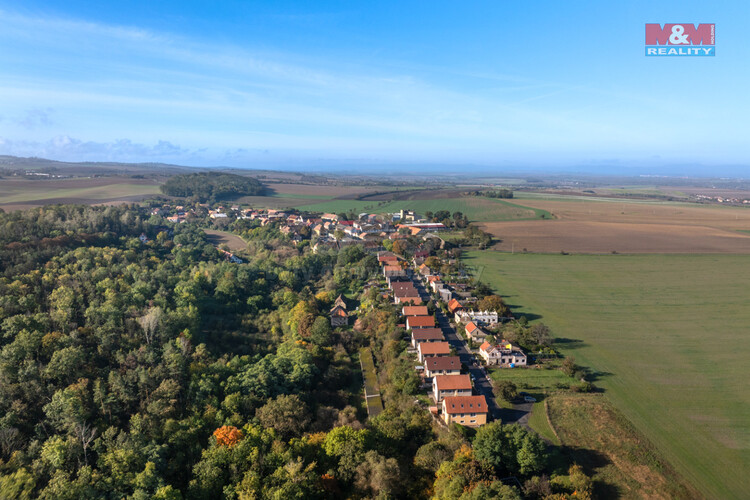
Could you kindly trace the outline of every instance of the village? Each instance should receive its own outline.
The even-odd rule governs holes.
[[[528,366],[529,358],[521,347],[504,339],[498,332],[503,323],[513,319],[506,307],[480,310],[471,279],[457,264],[457,259],[444,250],[445,243],[440,234],[452,228],[406,209],[392,214],[311,214],[295,210],[256,209],[233,206],[198,204],[192,207],[165,204],[151,209],[151,215],[176,224],[201,221],[211,227],[226,227],[230,222],[245,221],[257,227],[272,226],[295,244],[309,244],[314,252],[358,245],[366,252],[376,255],[380,268],[379,289],[401,310],[401,326],[423,388],[430,399],[429,411],[447,425],[454,423],[469,427],[479,427],[499,417],[500,411],[486,367],[515,368]],[[346,300],[339,295],[329,313],[332,328],[349,327],[355,313],[348,308]],[[382,409],[377,385],[365,382],[365,397],[372,417]],[[408,261],[396,241],[421,241],[417,248],[411,248]],[[243,262],[231,252],[219,248],[227,260],[238,263]],[[448,274],[441,272],[441,268],[448,269]]]

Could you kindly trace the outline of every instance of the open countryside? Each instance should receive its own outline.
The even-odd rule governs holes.
[[[708,498],[741,498],[750,488],[750,481],[744,472],[750,467],[750,388],[746,383],[746,361],[750,356],[750,338],[746,327],[750,322],[750,289],[747,285],[750,263],[746,256],[718,255],[562,255],[514,254],[489,251],[466,253],[466,261],[484,281],[504,295],[508,304],[517,304],[514,315],[538,315],[562,341],[557,345],[578,363],[589,366],[602,375],[597,384],[605,389],[607,398],[656,446],[660,454]]]
[[[602,253],[750,253],[750,235],[743,231],[750,230],[750,208],[650,201],[556,196],[550,197],[529,193],[522,193],[521,204],[551,213],[555,220],[511,222],[485,222],[479,226],[499,238],[496,248],[504,251],[555,252]]]
[[[45,204],[66,203],[94,204],[103,203],[117,203],[137,201],[159,194],[159,183],[150,179],[136,179],[128,177],[103,177],[99,178],[78,178],[46,180],[11,179],[5,178],[0,179],[0,208],[9,210],[29,208]]]

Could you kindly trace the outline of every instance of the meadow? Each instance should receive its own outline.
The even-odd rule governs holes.
[[[743,498],[750,489],[750,478],[744,472],[750,468],[750,386],[746,382],[750,345],[750,288],[746,282],[750,271],[750,259],[740,255],[667,255],[663,254],[615,255],[510,254],[491,251],[465,253],[466,262],[480,279],[494,287],[513,308],[514,313],[547,324],[561,341],[556,345],[564,354],[575,357],[578,364],[592,368],[598,375],[596,385],[604,389],[607,399],[648,439],[663,458],[708,498]]]

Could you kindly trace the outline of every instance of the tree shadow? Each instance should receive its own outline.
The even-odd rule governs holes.
[[[520,410],[513,408],[500,408],[498,413],[498,417],[500,421],[504,424],[511,424],[516,423],[528,413],[527,411]]]
[[[579,339],[561,338],[555,338],[554,343],[559,345],[566,350],[572,350],[587,346],[589,345]]]
[[[572,463],[578,464],[588,476],[592,477],[596,474],[597,470],[612,464],[611,460],[604,454],[599,451],[571,446],[563,445],[555,448],[553,460],[558,467],[563,469],[567,467]],[[624,493],[617,485],[606,482],[596,478],[593,482],[594,488],[594,498],[618,499],[623,497]],[[567,474],[567,469],[557,471],[561,474]]]

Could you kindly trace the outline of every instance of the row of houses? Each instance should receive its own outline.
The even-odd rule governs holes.
[[[434,316],[430,314],[427,305],[403,305],[402,312],[406,329],[411,331],[411,343],[416,352],[420,364],[417,368],[423,375],[425,381],[431,380],[431,396],[440,409],[441,418],[448,424],[454,423],[477,428],[487,422],[489,411],[485,397],[473,395],[473,385],[470,375],[461,373],[462,368],[460,357],[454,354],[442,331],[436,324]],[[413,281],[390,281],[392,291],[395,284],[400,284],[403,290],[411,286],[416,291]],[[394,297],[397,304],[399,297]]]

